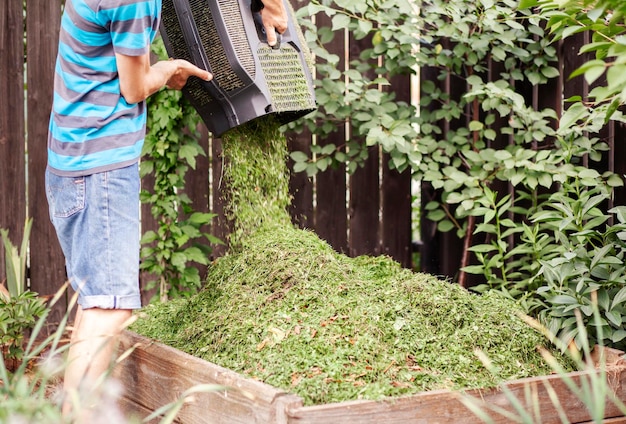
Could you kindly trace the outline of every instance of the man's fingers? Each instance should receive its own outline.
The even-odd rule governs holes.
[[[197,76],[202,79],[206,81],[211,81],[213,77],[213,75],[207,71],[200,69],[200,71]]]
[[[267,41],[270,47],[271,46],[275,46],[277,42],[277,35],[276,31],[274,27],[270,25],[265,25],[265,32],[267,37]]]

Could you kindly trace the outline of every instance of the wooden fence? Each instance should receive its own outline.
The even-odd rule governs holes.
[[[44,191],[44,171],[46,164],[46,137],[52,93],[52,83],[62,0],[1,0],[0,5],[0,144],[0,228],[7,228],[16,244],[21,238],[23,225],[27,216],[33,218],[29,267],[31,288],[42,294],[52,294],[65,280],[64,261],[48,216],[48,209]],[[411,198],[411,177],[408,173],[400,174],[386,167],[387,158],[383,153],[372,152],[365,167],[349,177],[343,169],[325,171],[312,180],[301,174],[291,175],[291,190],[293,197],[291,212],[295,222],[300,226],[312,229],[337,250],[352,256],[363,254],[387,254],[405,266],[410,267],[413,248]],[[463,249],[462,243],[454,234],[438,232],[434,224],[422,218],[420,252],[422,270],[435,274],[453,277],[458,271]],[[221,163],[219,140],[211,140],[205,130],[202,143],[210,154],[199,162],[197,170],[189,175],[188,192],[197,210],[221,213],[216,178],[213,183],[208,177],[211,168],[213,175],[219,175]],[[560,111],[562,99],[575,94],[585,94],[588,89],[581,78],[570,81],[563,78],[547,87],[517,87],[536,108],[550,107]],[[623,140],[626,130],[623,124],[610,124],[602,135],[612,147],[600,165],[603,169],[626,174],[625,147]],[[567,75],[581,63],[577,48],[585,41],[582,34],[574,42],[562,45],[561,58],[562,75]],[[362,41],[344,43],[344,37],[336,37],[329,50],[343,58],[356,57],[364,46]],[[410,83],[408,77],[394,80],[391,88],[400,100],[410,101]],[[305,134],[289,137],[290,148],[307,151],[311,138]],[[145,230],[155,226],[148,207],[143,206],[142,221]],[[425,184],[420,192],[424,203],[436,196],[437,192]],[[340,144],[347,136],[341,130],[328,139],[317,142]],[[626,192],[620,188],[615,198],[615,204],[625,204]],[[452,92],[463,92],[466,87],[455,87],[444,81]],[[4,263],[0,261],[0,279],[4,274]],[[431,77],[426,70],[421,78]],[[56,313],[63,313],[61,304]]]

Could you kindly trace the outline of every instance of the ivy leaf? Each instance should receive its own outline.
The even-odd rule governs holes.
[[[178,156],[182,159],[186,160],[189,165],[192,169],[196,169],[196,162],[197,150],[193,146],[187,145],[181,145],[179,151]]]
[[[332,17],[332,31],[334,31],[343,30],[348,28],[351,20],[350,17],[344,14],[336,14],[336,15]]]
[[[207,256],[197,247],[193,246],[186,249],[183,252],[188,262],[191,261],[201,264],[205,265],[209,263]]]

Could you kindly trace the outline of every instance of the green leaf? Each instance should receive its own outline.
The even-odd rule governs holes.
[[[613,298],[611,306],[611,310],[615,309],[615,307],[626,301],[626,287],[623,287]]]
[[[475,245],[470,247],[469,250],[475,252],[485,253],[497,250],[497,247],[493,245],[489,244],[478,244],[480,245]]]
[[[454,225],[451,221],[446,219],[439,222],[437,226],[438,230],[442,232],[447,232],[452,230],[453,228],[454,230]]]
[[[557,295],[550,299],[551,303],[555,304],[570,305],[574,305],[579,304],[578,300],[575,298],[571,296],[567,295]]]
[[[481,265],[470,265],[472,266],[467,266],[462,268],[461,270],[468,273],[473,274],[477,274],[479,275],[484,274],[486,268]]]
[[[587,111],[586,107],[581,103],[576,103],[570,106],[560,119],[559,129],[563,128],[567,129],[575,125],[578,120],[582,118]]]
[[[538,4],[538,0],[520,0],[519,5],[520,6],[518,6],[520,10],[536,7]]]
[[[613,343],[617,343],[621,341],[625,338],[626,338],[626,330],[619,329],[619,330],[614,331],[612,335],[611,336],[611,340]]]
[[[484,126],[482,122],[478,121],[471,121],[469,124],[469,130],[472,131],[478,131],[482,130]]]
[[[185,257],[186,255],[187,261],[193,261],[200,264],[204,264],[204,265],[208,264],[209,260],[199,248],[193,246],[186,249],[185,249],[184,253]]]
[[[348,28],[351,20],[350,17],[344,14],[336,14],[336,15],[332,17],[332,31],[334,31],[343,30]]]
[[[206,213],[194,212],[188,219],[189,222],[195,224],[206,224],[210,223],[213,218],[217,216],[216,214],[212,213]]]
[[[305,161],[301,161],[303,162],[296,162],[293,167],[294,172],[298,173],[301,172],[308,171],[309,165],[309,163]]]
[[[290,157],[296,162],[304,162],[308,160],[309,159],[307,154],[301,151],[294,151],[290,153]]]
[[[615,325],[615,326],[620,327],[622,326],[623,319],[621,314],[617,314],[610,311],[609,311],[605,313],[605,315],[609,321]]]

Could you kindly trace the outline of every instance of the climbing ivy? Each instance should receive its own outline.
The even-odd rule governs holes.
[[[148,99],[148,130],[144,146],[141,173],[142,177],[151,174],[154,178],[154,187],[145,187],[141,193],[141,200],[151,206],[151,212],[158,224],[158,229],[144,232],[142,239],[142,260],[141,269],[158,278],[146,284],[146,290],[156,288],[161,300],[190,294],[201,286],[201,279],[197,268],[189,263],[208,264],[211,247],[205,242],[219,243],[219,240],[203,229],[205,225],[210,223],[215,214],[194,212],[191,200],[183,191],[186,172],[191,168],[195,168],[197,155],[206,155],[198,142],[199,138],[198,131],[199,117],[188,102],[183,99],[181,92],[163,89]],[[156,42],[153,46],[153,52],[164,59],[166,55],[162,42]]]

